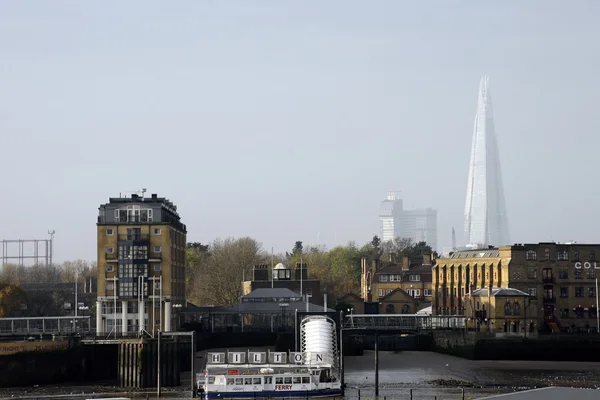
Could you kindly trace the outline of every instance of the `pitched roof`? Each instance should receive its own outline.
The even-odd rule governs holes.
[[[301,295],[287,288],[259,288],[254,290],[248,294],[241,297],[246,299],[261,298],[297,298],[301,297]]]
[[[380,301],[392,297],[395,293],[399,293],[399,292],[411,298],[414,298],[411,296],[405,291],[399,287],[393,290],[389,293],[379,298]]]
[[[287,306],[281,307],[278,302],[246,302],[240,303],[227,307],[219,307],[210,313],[217,314],[281,314],[284,307],[286,313],[293,312],[296,310],[301,311],[306,311],[306,303],[299,301],[285,302]],[[325,307],[309,303],[309,312],[323,312]],[[335,312],[335,310],[328,307],[327,312]]]
[[[492,288],[491,296],[506,297],[529,297],[529,294],[526,293],[517,289],[511,288]],[[489,288],[483,288],[472,291],[472,296],[480,296],[484,297],[489,295],[488,292]]]

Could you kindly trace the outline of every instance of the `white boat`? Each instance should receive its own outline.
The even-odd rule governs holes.
[[[236,352],[207,352],[207,364],[204,372],[205,378],[204,382],[198,384],[199,394],[204,400],[224,399],[304,398],[333,397],[345,395],[341,380],[341,367],[337,344],[337,335],[334,322],[330,318],[321,316],[310,316],[301,321],[301,352],[254,352],[250,351]]]

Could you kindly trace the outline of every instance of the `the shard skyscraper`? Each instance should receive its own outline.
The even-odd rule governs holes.
[[[505,203],[503,184],[496,137],[488,76],[483,76],[480,82],[477,111],[475,118],[468,178],[465,211],[465,224],[464,241],[467,248],[480,248],[490,246],[500,246],[510,244],[508,229],[508,221]]]

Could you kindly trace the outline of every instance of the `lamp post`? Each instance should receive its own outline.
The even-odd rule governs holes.
[[[85,316],[85,311],[88,311],[89,309],[89,307],[84,305],[85,306],[79,306],[78,309],[83,312],[83,316]],[[90,328],[89,325],[88,328]]]
[[[180,303],[176,304],[175,303],[172,307],[177,310],[177,318],[178,324],[177,328],[179,328],[181,325],[180,317],[179,312],[179,310],[184,306]]]
[[[285,329],[285,309],[290,306],[289,305],[288,303],[279,303],[279,305],[282,311],[282,331],[286,330]]]

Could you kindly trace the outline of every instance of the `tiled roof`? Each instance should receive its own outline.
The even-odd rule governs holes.
[[[508,297],[527,297],[530,296],[526,293],[517,289],[511,288],[492,288],[491,296]],[[483,297],[488,296],[488,288],[483,288],[472,291],[472,296],[481,296]]]
[[[244,298],[296,298],[301,297],[301,295],[287,288],[259,288],[254,290],[250,293],[242,297]]]
[[[452,259],[475,258],[495,258],[500,257],[499,249],[495,248],[493,249],[470,250],[468,251],[456,251],[450,254],[448,258]]]

